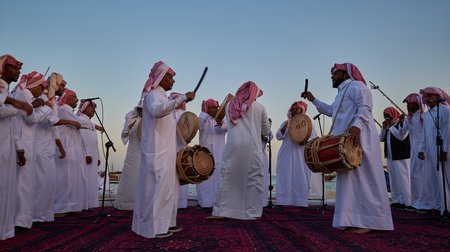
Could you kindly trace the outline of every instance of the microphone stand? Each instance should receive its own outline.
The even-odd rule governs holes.
[[[106,186],[106,182],[108,174],[107,175],[108,169],[109,150],[111,147],[115,153],[117,151],[116,150],[111,140],[106,131],[102,121],[100,119],[96,110],[95,108],[94,112],[108,140],[105,145],[106,149],[105,166],[104,170],[105,176],[103,183],[102,202],[100,210],[98,215],[94,221],[94,223],[98,223],[100,219],[104,217],[111,216],[111,215],[107,213],[104,209],[105,195]],[[89,100],[90,106],[94,107],[93,101]],[[95,216],[91,216],[89,217],[93,217]]]
[[[323,171],[321,175],[322,179],[322,194],[321,203],[318,209],[318,210],[322,210],[322,214],[324,214],[325,209],[326,211],[327,204],[325,198],[325,177]],[[323,131],[320,118],[320,113],[316,118],[317,118],[319,126],[321,136],[323,136]]]
[[[274,187],[273,188],[272,181],[272,153],[271,138],[269,133],[269,135],[267,145],[267,146],[269,153],[269,157],[268,155],[269,161],[269,167],[268,165],[269,173],[269,198],[268,207],[269,207],[278,211],[282,211],[283,209],[282,207],[277,205],[273,204],[272,199],[272,191]]]
[[[437,121],[436,125],[437,133],[436,138],[437,156],[437,160],[436,167],[438,172],[439,170],[439,166],[441,163],[442,181],[443,190],[444,202],[444,210],[441,216],[441,220],[446,219],[450,217],[450,214],[447,207],[446,183],[446,175],[445,170],[444,161],[441,157],[443,152],[443,141],[442,137],[440,133],[440,118],[439,111],[440,107],[439,106],[440,102],[438,102],[436,106],[437,108]]]

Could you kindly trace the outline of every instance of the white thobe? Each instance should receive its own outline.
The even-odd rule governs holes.
[[[442,162],[439,162],[439,170],[437,170],[437,156],[438,151],[436,142],[437,132],[437,106],[431,108],[425,113],[424,120],[424,128],[423,126],[424,133],[420,144],[419,151],[425,153],[424,168],[426,169],[430,169],[433,178],[432,185],[427,186],[431,190],[436,190],[436,205],[435,209],[441,210],[441,215],[445,209],[444,194],[444,189],[446,193],[446,198],[447,210],[450,211],[450,188],[449,184],[450,180],[450,157],[449,152],[450,132],[450,106],[440,105],[439,108],[439,124],[440,134],[443,141],[442,151],[447,153],[447,161],[443,163],[444,168],[442,166]],[[445,180],[445,190],[443,183],[442,169],[444,169],[446,179]]]
[[[8,84],[0,78],[0,85],[4,87],[0,89],[0,162],[1,166],[0,173],[0,240],[4,240],[9,238],[14,237],[14,231],[15,227],[14,222],[16,212],[17,192],[17,178],[16,149],[23,149],[18,138],[14,136],[14,130],[15,126],[12,119],[15,116],[26,115],[24,111],[19,110],[8,104],[3,104],[9,95]]]
[[[387,156],[386,156],[389,175],[389,179],[390,183],[392,203],[398,203],[403,204],[407,206],[411,206],[411,191],[410,168],[409,164],[411,159],[404,159],[394,160],[392,159],[391,138],[391,133],[397,140],[402,141],[408,136],[407,132],[397,130],[394,125],[388,128],[390,129],[381,129],[379,136],[381,142],[386,142],[386,150]]]
[[[438,187],[434,185],[432,173],[432,169],[425,169],[425,162],[418,158],[419,149],[423,136],[423,122],[420,121],[420,111],[418,110],[404,121],[403,127],[400,130],[400,132],[405,131],[409,132],[411,147],[410,167],[411,187],[411,205],[417,209],[424,209],[431,210],[436,208],[436,200]]]
[[[54,207],[55,213],[61,213],[81,211],[85,205],[86,200],[86,185],[87,181],[84,172],[85,155],[80,132],[78,129],[70,125],[62,125],[58,127],[61,142],[65,149],[66,155],[65,159],[56,159],[56,189]],[[58,115],[61,120],[66,120],[79,121],[79,117],[74,113],[73,108],[66,104],[64,104],[58,108]]]
[[[133,215],[132,230],[139,235],[149,238],[155,237],[156,234],[160,234],[167,233],[169,227],[176,226],[177,207],[179,187],[179,183],[176,171],[176,121],[172,111],[187,99],[185,95],[180,96],[172,100],[169,100],[164,89],[159,86],[153,90],[144,98],[143,107],[141,149],[141,162],[138,177]]]
[[[204,208],[209,208],[213,206],[214,198],[219,188],[220,182],[220,173],[222,156],[225,144],[226,124],[218,125],[212,116],[204,112],[201,112],[198,117],[199,121],[199,144],[202,146],[207,148],[211,153],[214,159],[215,169],[212,175],[207,180],[203,181],[199,184],[196,184],[196,191],[199,205]]]
[[[185,184],[180,186],[179,191],[178,205],[177,208],[187,208],[188,202],[188,196],[189,184]],[[186,147],[187,147],[187,143],[185,144],[180,140],[180,136],[177,131],[176,134],[177,132],[176,143],[177,152]],[[185,111],[185,110],[178,109],[174,111],[174,114],[177,124],[180,117]]]
[[[372,96],[370,90],[361,82],[348,79],[340,84],[338,88],[338,93],[332,105],[325,104],[316,98],[313,103],[317,108],[319,112],[333,118],[334,127],[331,133],[336,136],[342,134],[352,126],[358,127],[361,131],[360,137],[363,153],[361,166],[353,171],[337,173],[335,211],[333,221],[333,227],[341,229],[348,227],[354,227],[383,230],[393,230],[393,226],[391,212],[382,163],[379,137],[375,125],[372,113]],[[344,90],[349,86],[349,87],[343,99]],[[338,113],[338,108],[342,98],[343,101]]]
[[[118,186],[116,198],[114,204],[115,207],[122,210],[133,210],[137,179],[138,178],[140,161],[141,157],[141,149],[140,151],[141,137],[138,130],[139,126],[143,124],[140,116],[132,120],[136,122],[131,129],[129,128],[131,115],[133,111],[130,111],[125,118],[125,123],[121,135],[122,140],[124,144],[128,144],[128,146],[121,177]]]
[[[269,134],[270,130],[270,124],[268,120],[267,113],[263,105],[255,101],[243,117],[238,120],[237,125],[231,124],[228,112],[228,105],[226,109],[227,127],[227,137],[222,159],[221,178],[220,187],[213,206],[213,215],[245,220],[252,220],[261,217],[263,207],[261,198],[265,191],[263,187],[263,170],[261,136],[265,136]]]
[[[280,131],[288,121],[286,119],[280,126],[276,134],[277,140],[281,140],[282,144],[279,150],[277,158],[276,175],[276,201],[278,205],[289,205],[307,207],[308,205],[308,199],[310,191],[311,170],[306,166],[304,155],[304,146],[301,146],[290,138],[289,133],[289,128],[286,128],[284,134]],[[312,131],[309,139],[317,137],[314,126],[312,124]]]
[[[100,156],[98,147],[97,132],[95,128],[95,124],[92,122],[88,116],[83,113],[79,115],[79,121],[81,125],[80,131],[85,152],[85,156],[91,156],[92,160],[91,164],[87,164],[86,160],[83,160],[85,177],[86,177],[86,188],[85,186],[86,193],[85,198],[87,199],[86,204],[82,207],[85,209],[99,207],[98,181],[98,177],[99,169],[98,163],[100,159]]]
[[[22,167],[18,167],[17,181],[18,191],[17,205],[15,221],[15,225],[20,227],[31,228],[33,220],[34,210],[35,186],[36,163],[35,140],[35,130],[37,123],[43,120],[47,115],[51,113],[51,108],[46,106],[42,106],[37,108],[33,109],[33,113],[29,116],[24,115],[14,118],[15,126],[22,144],[25,151],[26,164]],[[32,94],[27,88],[22,90],[19,90],[14,94],[16,99],[27,103],[31,105],[32,101],[35,99]]]
[[[41,222],[46,221],[54,221],[54,208],[56,177],[56,169],[55,158],[60,158],[59,157],[59,151],[57,156],[55,139],[60,139],[53,125],[58,122],[57,108],[55,107],[42,121],[36,124],[35,133],[35,142],[36,156],[35,190],[34,195],[34,212],[33,221],[37,221]],[[40,98],[47,100],[47,97],[44,93]]]
[[[264,193],[263,191],[262,199],[263,207],[266,207],[268,204],[269,187],[270,173],[272,173],[268,170],[270,169],[269,163],[269,159],[267,153],[267,146],[268,142],[272,140],[273,136],[272,131],[270,131],[267,137],[262,138],[262,151],[263,171],[263,187]]]

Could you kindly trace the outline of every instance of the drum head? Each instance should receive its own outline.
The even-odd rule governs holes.
[[[345,159],[348,164],[354,168],[359,167],[362,161],[362,149],[361,145],[356,146],[356,148],[353,144],[353,141],[350,140],[350,137],[346,137],[344,143],[344,145],[343,152],[346,158],[347,159]]]
[[[198,119],[195,113],[187,111],[180,116],[180,117],[178,121],[177,126],[181,134],[181,135],[186,142],[190,142],[195,136],[199,128],[199,124]]]
[[[211,154],[207,148],[202,147],[202,148],[195,152],[193,157],[193,161],[195,169],[199,174],[205,176],[209,176],[212,172],[214,168],[214,160]]]
[[[311,134],[312,130],[312,124],[311,120],[307,115],[303,114],[297,114],[291,118],[288,129],[289,137],[290,135],[291,140],[302,145],[304,145],[308,140]]]

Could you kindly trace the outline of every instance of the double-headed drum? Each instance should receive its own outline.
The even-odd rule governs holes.
[[[227,104],[235,97],[231,94],[228,94],[224,99],[222,103],[221,103],[219,108],[215,117],[215,121],[217,122],[221,122],[225,116],[226,112],[226,109],[225,111]]]
[[[181,185],[190,183],[195,184],[201,183],[203,181],[208,179],[213,173],[215,168],[215,164],[214,159],[210,151],[205,147],[198,145],[191,147],[186,147],[182,149],[177,153],[176,168],[179,180]]]
[[[304,153],[305,161],[308,167],[314,172],[329,173],[345,171],[350,171],[360,166],[362,159],[362,147],[359,145],[355,147],[353,142],[347,133],[337,136],[326,135],[328,136],[314,138],[305,145]]]
[[[185,142],[189,143],[195,136],[199,128],[199,123],[197,115],[194,113],[189,111],[185,111],[180,117],[177,123],[178,132],[181,138],[183,138]]]
[[[301,145],[305,145],[308,141],[311,135],[312,129],[312,124],[311,120],[307,115],[303,114],[295,114],[290,120],[288,128],[288,132],[289,136],[293,142],[295,142]]]

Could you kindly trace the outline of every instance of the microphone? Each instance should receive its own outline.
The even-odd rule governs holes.
[[[319,118],[321,114],[322,116],[322,113],[321,113],[320,113],[313,117],[313,120],[315,120]]]
[[[427,101],[432,102],[436,102],[437,103],[446,102],[446,99],[444,98],[439,98],[437,99],[431,99]]]
[[[81,103],[94,100],[100,99],[100,97],[95,97],[91,98],[81,99],[80,103],[81,101]]]

